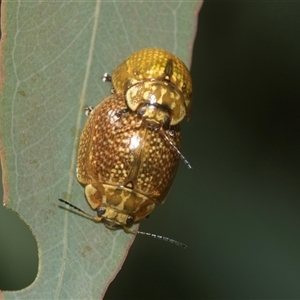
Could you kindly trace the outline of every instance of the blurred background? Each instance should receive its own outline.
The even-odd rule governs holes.
[[[189,171],[182,162],[177,178],[165,204],[155,210],[149,219],[142,222],[140,229],[176,239],[189,245],[186,250],[168,243],[141,236],[137,237],[121,270],[107,291],[105,299],[238,299],[245,298],[300,299],[300,158],[300,2],[217,2],[207,1],[200,12],[197,35],[193,52],[192,73],[194,84],[194,99],[191,122],[182,124],[183,140],[183,153],[195,169]],[[36,243],[29,230],[16,215],[0,206],[0,289],[19,289],[28,285],[34,280],[37,270],[37,260]]]

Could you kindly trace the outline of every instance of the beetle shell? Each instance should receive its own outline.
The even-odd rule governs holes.
[[[93,209],[97,210],[98,215],[108,228],[113,229],[122,228],[127,229],[133,222],[137,222],[144,218],[151,213],[157,204],[163,203],[175,177],[180,157],[163,135],[165,135],[179,149],[181,141],[179,126],[173,126],[165,130],[154,128],[146,126],[144,121],[133,111],[127,111],[124,95],[113,94],[101,102],[90,114],[82,132],[80,139],[77,167],[77,177],[79,182],[85,186],[85,192],[88,202]]]
[[[147,48],[134,53],[116,68],[112,74],[112,85],[116,94],[121,94],[125,96],[128,107],[133,111],[144,109],[145,119],[152,120],[156,120],[157,123],[162,124],[166,118],[170,119],[169,124],[174,125],[178,124],[186,115],[189,120],[192,101],[192,82],[190,74],[184,63],[174,55],[166,50],[154,48]],[[158,107],[162,110],[161,112],[153,113]],[[164,109],[167,112],[163,113]]]

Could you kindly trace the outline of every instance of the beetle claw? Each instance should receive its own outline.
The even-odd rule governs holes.
[[[111,75],[107,74],[109,73],[104,73],[104,75],[102,77],[102,81],[105,82],[111,82],[112,78]]]

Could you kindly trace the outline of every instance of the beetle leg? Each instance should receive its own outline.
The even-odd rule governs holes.
[[[112,79],[111,75],[110,75],[107,73],[105,73],[102,77],[102,81],[105,82],[111,82],[111,78]]]
[[[88,117],[90,115],[94,108],[95,107],[89,106],[87,107],[85,107],[85,113]]]
[[[115,113],[115,115],[118,119],[121,118],[122,115],[125,114],[129,113],[130,110],[126,107],[127,108],[122,109]]]

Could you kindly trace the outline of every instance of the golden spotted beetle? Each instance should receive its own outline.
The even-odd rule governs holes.
[[[98,222],[102,222],[110,229],[116,229],[123,228],[125,232],[146,234],[158,238],[163,239],[184,247],[185,245],[171,239],[130,229],[132,225],[147,217],[157,205],[163,203],[172,184],[176,174],[181,157],[190,169],[190,165],[180,152],[181,140],[179,124],[185,117],[189,118],[192,98],[192,83],[190,74],[184,63],[174,55],[162,49],[148,48],[136,52],[131,55],[113,71],[112,76],[105,74],[102,80],[112,82],[112,95],[104,100],[94,109],[87,109],[89,115],[80,138],[77,165],[77,180],[85,186],[85,194],[88,202],[92,209],[96,210],[98,216],[93,216],[64,200],[58,199]]]

